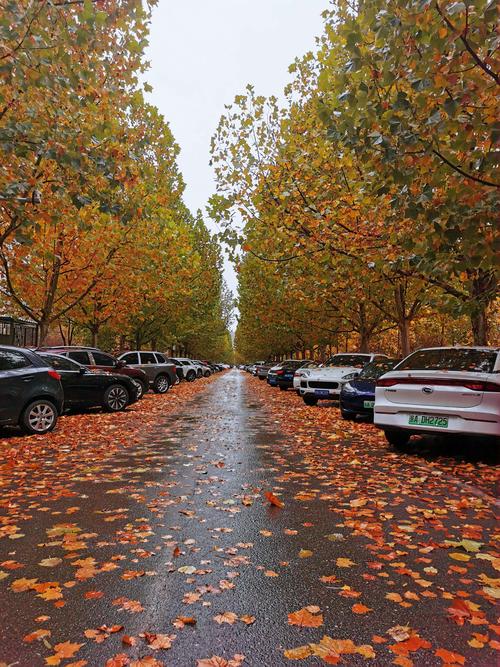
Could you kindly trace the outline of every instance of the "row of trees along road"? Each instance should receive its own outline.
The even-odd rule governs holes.
[[[0,0],[0,292],[3,296],[2,311],[28,316],[39,324],[42,344],[50,332],[59,330],[66,342],[86,341],[114,346],[118,338],[136,347],[151,344],[179,347],[194,354],[227,358],[232,349],[227,327],[232,303],[221,280],[221,258],[218,244],[209,234],[200,216],[194,218],[183,203],[183,181],[177,166],[178,148],[163,117],[143,98],[146,48],[151,5],[140,0]],[[37,206],[22,201],[36,188],[43,199]]]
[[[223,238],[242,250],[238,257],[241,313],[236,337],[239,353],[248,358],[340,341],[345,336],[362,351],[378,346],[401,355],[422,344],[473,342],[479,344],[498,341],[498,165],[498,6],[496,2],[437,0],[366,0],[358,2],[335,1],[335,10],[324,12],[325,28],[316,52],[296,60],[290,69],[294,76],[281,101],[257,95],[251,86],[228,107],[213,138],[212,155],[219,187],[211,202],[213,216],[224,228]]]

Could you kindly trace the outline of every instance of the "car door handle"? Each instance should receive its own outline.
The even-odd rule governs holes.
[[[34,376],[28,376],[24,378],[23,377],[23,382],[31,382],[34,378]]]

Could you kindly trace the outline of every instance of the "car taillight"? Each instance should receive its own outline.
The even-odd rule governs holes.
[[[398,384],[415,385],[447,386],[462,387],[474,391],[481,391],[500,392],[500,384],[482,381],[470,381],[458,379],[432,378],[390,378],[384,379],[382,378],[376,382],[377,387],[391,387]]]
[[[284,370],[278,370],[276,373],[276,375],[282,375],[284,374]]]
[[[381,379],[376,382],[376,386],[379,387],[390,387],[400,383],[404,383],[400,380],[394,379]]]
[[[48,375],[54,379],[58,381],[62,380],[61,379],[61,375],[57,372],[54,370],[48,370]]]

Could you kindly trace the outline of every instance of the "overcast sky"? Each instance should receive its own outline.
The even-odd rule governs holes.
[[[259,95],[279,94],[289,79],[288,66],[296,58],[314,47],[316,36],[322,32],[321,12],[328,7],[328,0],[160,0],[154,11],[151,29],[150,47],[147,54],[152,66],[147,78],[155,90],[149,98],[165,116],[181,149],[180,166],[186,182],[185,201],[191,210],[204,209],[215,188],[212,171],[208,164],[210,141],[225,107],[251,82]],[[231,289],[236,292],[236,279],[232,270],[226,261],[225,277]]]

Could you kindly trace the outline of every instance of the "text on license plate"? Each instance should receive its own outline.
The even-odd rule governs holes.
[[[448,428],[448,417],[435,416],[425,415],[410,415],[408,420],[409,425],[428,426],[436,427],[441,428]]]
[[[315,392],[316,395],[321,396],[328,396],[329,394],[329,390],[325,389],[316,389]]]
[[[371,409],[373,409],[375,404],[375,401],[373,401],[365,400],[363,406],[364,404],[364,408]]]

